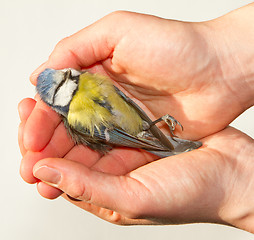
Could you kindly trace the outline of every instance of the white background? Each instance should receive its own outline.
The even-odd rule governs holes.
[[[158,0],[154,1],[142,0],[109,0],[105,1],[95,0],[74,0],[70,1],[62,0],[43,0],[39,1],[33,0],[0,0],[0,25],[1,33],[0,37],[1,95],[1,122],[0,126],[1,140],[0,195],[0,239],[38,240],[53,239],[67,240],[72,239],[122,239],[145,239],[202,240],[226,239],[235,240],[248,240],[253,239],[253,235],[243,231],[229,227],[209,224],[196,224],[177,226],[147,226],[121,227],[110,224],[72,205],[60,198],[54,201],[43,199],[37,192],[35,186],[26,184],[19,175],[19,165],[21,158],[17,142],[17,133],[19,121],[17,110],[17,104],[23,97],[33,97],[35,93],[34,87],[30,83],[28,79],[31,72],[39,65],[46,60],[56,43],[61,39],[73,33],[109,13],[116,10],[128,10],[157,15],[161,17],[189,21],[201,21],[215,18],[252,1],[236,0]],[[239,117],[232,125],[254,137],[254,112],[252,108]]]

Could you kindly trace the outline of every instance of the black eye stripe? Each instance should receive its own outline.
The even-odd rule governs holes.
[[[53,96],[53,103],[54,105],[56,95],[59,90],[60,90],[61,86],[63,86],[64,82],[65,84],[66,79],[64,78],[59,84],[56,89]]]
[[[76,76],[72,76],[72,78],[70,80],[76,83],[77,84],[78,84],[80,75]]]

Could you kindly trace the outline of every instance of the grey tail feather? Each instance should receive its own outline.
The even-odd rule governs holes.
[[[188,152],[198,148],[202,146],[202,142],[198,141],[194,141],[182,139],[176,137],[170,138],[172,137],[168,137],[168,138],[174,147],[174,150],[172,151],[148,151],[162,158],[170,156],[177,155],[181,153]]]

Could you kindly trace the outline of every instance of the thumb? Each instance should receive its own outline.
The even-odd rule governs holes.
[[[70,160],[53,158],[40,160],[34,167],[33,172],[35,177],[48,184],[61,190],[73,198],[85,201],[94,205],[115,211],[129,218],[136,218],[141,215],[142,210],[144,206],[144,201],[149,192],[143,184],[132,178],[125,176],[117,176],[92,170],[81,164]]]

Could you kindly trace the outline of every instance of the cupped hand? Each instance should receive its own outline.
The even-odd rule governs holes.
[[[221,38],[217,41],[217,35],[212,33],[212,27],[207,23],[190,23],[168,20],[148,15],[126,12],[115,12],[71,36],[66,38],[59,42],[46,63],[35,71],[31,79],[34,84],[39,73],[46,67],[59,69],[69,67],[80,69],[88,68],[93,71],[100,72],[110,76],[114,83],[141,106],[152,118],[156,119],[168,113],[175,117],[184,127],[185,131],[176,133],[180,137],[191,139],[198,139],[218,131],[224,128],[241,113],[246,109],[246,105],[241,102],[241,98],[232,92],[235,83],[226,75],[222,61],[218,52],[223,52],[220,48],[225,46]],[[234,71],[234,77],[238,76],[235,72],[240,68],[233,62],[231,66]]]
[[[204,221],[225,223],[236,225],[235,221],[244,215],[240,206],[236,211],[229,203],[238,193],[241,197],[240,186],[244,184],[239,181],[239,192],[232,192],[234,180],[239,174],[242,161],[253,140],[233,128],[223,129],[246,108],[237,95],[233,95],[228,80],[224,78],[221,62],[217,53],[218,47],[209,45],[206,37],[208,25],[178,22],[135,13],[117,12],[108,16],[75,34],[61,41],[56,47],[46,63],[37,69],[30,79],[35,85],[38,74],[46,67],[59,69],[69,67],[80,69],[86,69],[108,75],[115,83],[119,87],[136,102],[154,119],[169,113],[183,124],[185,131],[176,133],[182,137],[192,139],[202,138],[204,146],[200,149],[174,157],[167,158],[156,161],[154,156],[142,150],[123,148],[114,149],[104,156],[84,146],[75,146],[69,137],[58,115],[40,100],[24,99],[19,106],[21,121],[19,133],[19,143],[23,158],[21,165],[21,175],[26,182],[38,184],[38,190],[45,198],[55,198],[62,194],[71,202],[109,221],[122,224],[151,223],[156,224]],[[84,201],[71,200],[67,195]],[[234,176],[232,181],[230,176]]]
[[[251,193],[254,186],[253,172],[254,166],[252,159],[253,153],[253,140],[239,131],[229,127],[218,133],[202,139],[204,146],[194,151],[156,161],[154,156],[141,150],[124,148],[116,148],[104,156],[84,146],[74,146],[58,116],[40,101],[36,102],[32,99],[25,99],[20,104],[20,113],[22,121],[20,128],[20,146],[24,156],[21,167],[21,175],[29,183],[38,183],[38,190],[42,196],[49,198],[56,198],[64,192],[63,196],[72,203],[108,221],[119,224],[164,224],[194,222],[210,222],[230,224],[249,230],[248,225],[244,223],[243,219],[250,215],[246,213],[246,203],[249,207],[254,200]],[[35,151],[28,150],[24,144],[28,136],[31,145]],[[38,130],[31,124],[36,121]],[[34,131],[27,136],[27,132]]]

